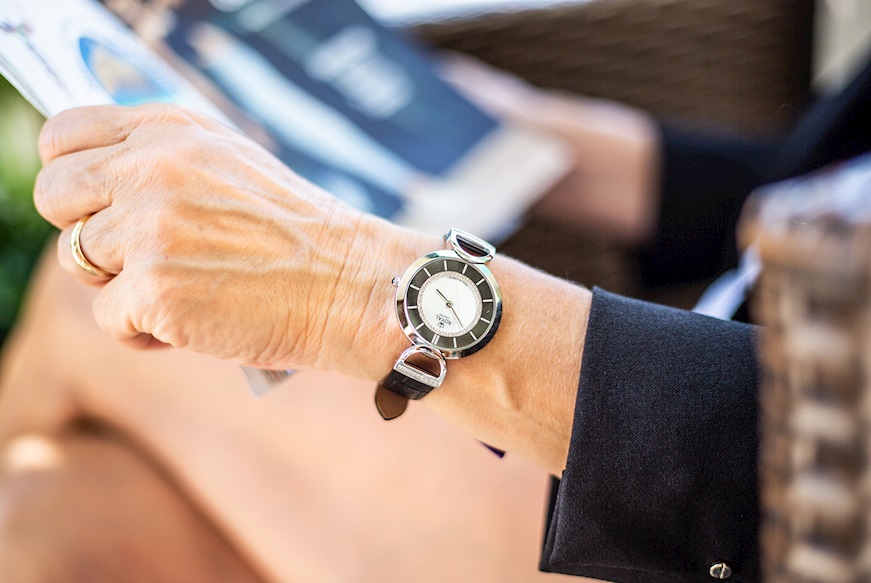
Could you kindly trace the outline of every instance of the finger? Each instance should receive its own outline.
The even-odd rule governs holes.
[[[122,242],[118,235],[117,213],[112,209],[107,209],[90,217],[83,226],[79,235],[80,248],[86,260],[92,265],[99,269],[114,275],[120,273],[123,269],[123,255],[121,246]],[[71,246],[71,239],[75,226],[71,225],[64,229],[58,240],[58,253],[59,261],[63,269],[84,283],[95,285],[104,285],[108,278],[96,277],[86,272],[74,259],[74,252]]]
[[[151,334],[143,329],[141,315],[143,310],[146,306],[142,302],[143,296],[130,275],[123,273],[105,285],[100,293],[94,301],[93,307],[95,319],[100,327],[115,337],[127,346],[139,350],[157,350],[171,347],[171,345],[160,341]]]
[[[115,146],[78,152],[56,159],[44,166],[37,176],[34,188],[34,203],[39,213],[58,228],[63,229],[82,217],[94,214],[112,205],[114,193],[114,174],[110,169],[110,164],[121,154],[121,149]]]
[[[139,334],[138,336],[131,338],[121,340],[122,343],[131,348],[144,351],[146,350],[151,351],[172,348],[172,346],[161,341],[149,334]]]
[[[138,124],[141,113],[135,108],[111,105],[83,107],[67,110],[51,118],[44,124],[38,140],[38,152],[44,164],[65,155],[90,149],[114,145],[125,141]]]
[[[48,120],[43,126],[38,143],[40,158],[46,163],[63,156],[82,151],[121,144],[130,138],[137,129],[141,128],[180,124],[184,125],[193,124],[216,131],[226,131],[228,128],[207,115],[197,111],[171,104],[155,103],[132,107],[108,105],[77,108],[65,111]]]
[[[124,271],[113,279],[106,283],[93,303],[93,310],[96,322],[104,330],[114,337],[128,344],[142,342],[139,338],[143,336],[150,336],[149,332],[142,329],[140,314],[144,307],[138,290],[130,273]]]

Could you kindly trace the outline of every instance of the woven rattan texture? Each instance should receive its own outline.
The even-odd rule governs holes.
[[[764,519],[762,533],[764,582],[769,583],[858,583],[871,580],[871,467],[867,464],[871,443],[871,294],[871,224],[851,224],[835,220],[825,224],[803,225],[798,221],[787,229],[778,224],[760,239],[764,269],[755,306],[758,320],[766,325],[761,351],[765,377],[761,395],[762,409],[761,490]]]
[[[587,3],[539,10],[484,15],[476,18],[422,25],[414,31],[436,46],[463,52],[518,74],[537,85],[566,89],[591,96],[606,97],[644,108],[666,117],[712,122],[747,131],[778,127],[807,99],[810,74],[810,51],[812,0],[591,0]]]

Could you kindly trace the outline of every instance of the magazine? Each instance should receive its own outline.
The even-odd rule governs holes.
[[[159,50],[168,52],[184,67],[225,97],[269,135],[277,155],[300,174],[357,207],[421,231],[438,234],[456,226],[494,240],[504,237],[533,200],[566,171],[567,159],[561,144],[532,132],[498,122],[476,108],[435,75],[432,61],[420,48],[375,21],[353,0],[176,0],[171,10],[134,0],[105,0]]]
[[[297,172],[355,207],[434,235],[456,226],[496,241],[509,234],[528,206],[567,171],[569,157],[563,145],[551,138],[494,120],[469,103],[433,73],[432,63],[420,49],[376,22],[352,0],[193,0],[155,3],[132,0],[106,2],[133,24],[149,44],[174,61],[174,68],[95,0],[0,0],[0,72],[46,117],[76,106],[110,103],[129,105],[155,101],[174,102],[198,109],[251,134]],[[175,9],[156,8],[171,3]]]
[[[136,105],[149,102],[172,102],[198,109],[226,123],[230,123],[223,113],[133,34],[127,27],[98,4],[88,0],[0,0],[0,73],[39,111],[47,117],[77,106],[108,104]]]
[[[467,101],[436,75],[430,58],[411,42],[376,22],[352,0],[174,0],[168,3],[139,0],[105,0],[106,7],[95,0],[0,0],[0,71],[46,118],[73,107],[102,104],[135,105],[150,102],[173,102],[203,111],[259,141],[299,174],[357,208],[424,232],[438,235],[456,226],[497,242],[515,227],[528,206],[567,171],[570,157],[562,142],[492,118]],[[135,29],[136,35],[107,6]]]

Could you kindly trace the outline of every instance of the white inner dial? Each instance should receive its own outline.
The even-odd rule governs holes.
[[[466,333],[478,322],[482,311],[482,299],[475,283],[465,275],[452,271],[443,271],[432,276],[422,284],[418,297],[418,307],[421,319],[428,328],[441,336],[455,337]]]

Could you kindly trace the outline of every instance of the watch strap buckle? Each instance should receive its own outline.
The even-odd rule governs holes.
[[[428,347],[420,345],[414,345],[404,351],[394,365],[393,370],[378,384],[375,395],[376,407],[384,420],[393,419],[401,415],[406,409],[408,400],[417,400],[423,398],[432,390],[439,387],[442,383],[446,374],[446,361],[442,354]],[[438,363],[439,373],[435,374],[408,361],[408,359],[416,355],[421,355]]]
[[[420,345],[414,345],[404,351],[394,365],[393,370],[407,377],[426,385],[431,389],[438,388],[442,383],[446,374],[446,362],[444,357],[441,353],[426,346]],[[437,362],[439,366],[439,374],[434,374],[408,361],[412,356],[419,354]],[[415,398],[422,398],[423,395]]]

